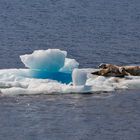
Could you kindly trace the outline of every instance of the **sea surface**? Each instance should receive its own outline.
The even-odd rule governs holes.
[[[140,0],[80,0],[27,0],[0,0],[0,69],[19,68],[25,68],[18,56],[27,53],[31,53],[35,50],[52,48],[56,48],[68,51],[68,57],[76,59],[80,64],[80,68],[94,68],[101,63],[110,63],[122,65],[140,65]],[[83,140],[140,140],[140,90],[121,90],[116,92],[106,93],[102,92],[97,94],[66,94],[17,96],[8,97],[6,96],[0,97],[0,140]]]

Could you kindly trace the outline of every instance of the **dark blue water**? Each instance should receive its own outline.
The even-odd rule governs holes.
[[[118,64],[140,64],[140,1],[138,0],[83,0],[20,0],[0,0],[0,68],[15,68],[24,67],[19,58],[20,54],[30,53],[34,50],[39,49],[58,48],[68,51],[69,57],[74,58],[80,63],[80,67],[94,67],[103,62]],[[44,96],[42,95],[38,96],[0,97],[0,140],[9,140],[13,139],[22,140],[61,140],[65,139],[72,140],[119,140],[140,140],[140,118],[139,120],[140,112],[140,91],[121,91],[120,93],[116,92],[105,96],[101,93],[97,96],[92,94],[88,95],[62,95]]]

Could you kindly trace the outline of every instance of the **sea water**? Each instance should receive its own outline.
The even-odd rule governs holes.
[[[43,95],[41,94],[51,90],[55,90],[56,86],[56,82],[52,81],[49,88],[44,91],[46,84],[40,86],[40,82],[43,82],[42,78],[40,81],[28,78],[23,82],[21,77],[16,77],[13,73],[17,72],[17,68],[22,68],[22,75],[25,76],[26,72],[25,67],[18,57],[21,55],[30,54],[35,50],[43,50],[57,48],[68,52],[68,58],[74,59],[80,64],[78,68],[94,68],[101,63],[109,63],[127,65],[140,65],[140,46],[140,30],[139,26],[140,22],[140,8],[139,10],[140,2],[137,0],[132,1],[128,0],[107,1],[103,0],[86,1],[78,0],[62,0],[58,1],[54,0],[50,1],[51,0],[33,0],[27,1],[8,0],[0,2],[0,68],[5,70],[1,71],[2,80],[9,80],[6,86],[5,82],[1,82],[1,88],[7,93],[14,93],[16,88],[18,96],[1,96],[0,99],[0,139],[3,140],[15,139],[28,140],[40,139],[44,140],[49,139],[53,140],[72,139],[78,140],[85,139],[109,140],[120,139],[135,140],[140,139],[139,131],[140,127],[140,122],[139,117],[140,113],[139,109],[140,105],[139,83],[136,78],[134,82],[125,84],[124,89],[114,91],[112,87],[116,85],[114,82],[110,89],[111,92],[103,91],[97,91],[93,94],[59,94],[53,91],[53,95]],[[108,79],[108,81],[102,77],[98,77],[97,82],[88,79],[87,83],[96,85],[95,89],[99,89],[103,83],[107,86],[114,79]],[[136,90],[126,90],[125,86],[133,87]],[[21,94],[29,92],[31,96],[19,96]],[[33,92],[25,90],[23,90],[28,88],[35,90]],[[43,90],[38,91],[36,85],[38,85]],[[31,93],[36,93],[42,95],[31,95]],[[12,68],[15,70],[10,71],[6,71]],[[87,89],[91,89],[89,84]],[[45,78],[44,83],[48,82]],[[56,90],[57,91],[61,90],[61,88]],[[60,83],[58,83],[58,88]],[[65,86],[67,89],[67,84]]]

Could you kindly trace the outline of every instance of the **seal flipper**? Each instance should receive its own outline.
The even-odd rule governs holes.
[[[96,72],[92,72],[91,74],[96,75],[100,75],[99,71],[94,71]]]

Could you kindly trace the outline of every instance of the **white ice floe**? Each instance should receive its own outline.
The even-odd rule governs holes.
[[[63,93],[89,93],[87,92],[93,93],[99,91],[113,91],[117,89],[140,89],[140,77],[123,78],[107,78],[100,76],[94,76],[90,75],[89,70],[90,69],[79,69],[75,71],[73,76],[74,78],[72,82],[68,84],[62,83],[55,80],[47,79],[40,79],[28,77],[30,76],[30,70],[26,69],[7,69],[5,70],[0,70],[0,92],[4,95],[10,95],[29,94],[44,94]]]
[[[22,62],[30,69],[6,69],[0,70],[0,93],[4,95],[8,95],[31,94],[37,94],[70,93],[89,93],[87,92],[93,93],[99,91],[113,91],[117,89],[140,89],[140,77],[138,76],[131,76],[123,78],[108,77],[108,78],[101,76],[94,76],[90,73],[96,70],[90,68],[86,69],[78,69],[79,64],[76,60],[72,59],[66,58],[67,54],[67,52],[56,49],[52,49],[47,50],[41,50],[35,51],[31,54],[26,55],[22,55],[21,58]]]

